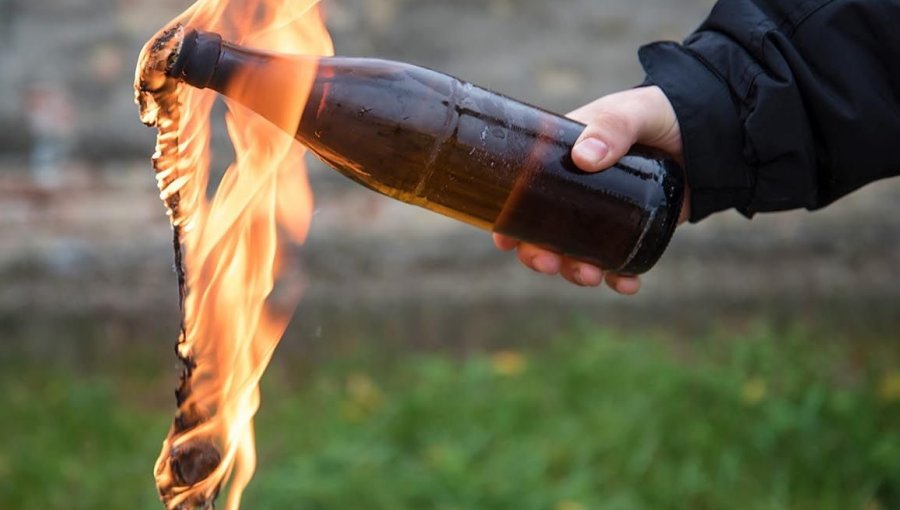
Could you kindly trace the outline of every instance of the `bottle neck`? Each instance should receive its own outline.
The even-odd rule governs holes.
[[[311,89],[316,75],[319,61],[318,57],[285,55],[244,48],[224,41],[218,34],[198,31],[192,31],[186,34],[177,58],[168,74],[196,88],[209,88],[235,101],[259,114],[292,136],[297,132],[302,111]]]

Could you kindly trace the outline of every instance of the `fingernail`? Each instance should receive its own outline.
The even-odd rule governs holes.
[[[582,160],[587,161],[595,165],[600,163],[605,158],[609,151],[609,148],[606,143],[596,138],[586,138],[575,145],[573,149],[573,154]]]

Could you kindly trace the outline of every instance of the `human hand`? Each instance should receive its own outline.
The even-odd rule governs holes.
[[[568,117],[588,125],[572,149],[573,162],[583,171],[596,172],[608,168],[624,156],[636,144],[661,151],[679,163],[683,163],[681,134],[676,116],[671,104],[659,87],[649,86],[616,93],[602,97],[568,114]],[[550,275],[560,274],[565,279],[579,286],[598,287],[604,282],[615,291],[627,295],[636,294],[640,289],[641,283],[639,277],[618,275],[598,267],[501,234],[493,233],[494,242],[499,249],[509,251],[515,249],[522,264],[538,272]],[[689,202],[686,195],[678,223],[685,221],[689,215]]]

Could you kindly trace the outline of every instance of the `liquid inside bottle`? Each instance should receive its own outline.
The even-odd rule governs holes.
[[[639,274],[650,268],[660,258],[674,230],[681,207],[683,184],[680,167],[671,162],[636,155],[625,157],[613,167],[597,174],[580,171],[570,157],[572,147],[585,125],[432,70],[398,62],[361,58],[312,58],[264,54],[222,42],[214,34],[196,33],[187,36],[173,72],[195,87],[209,87],[236,99],[291,133],[322,160],[354,181],[395,199],[414,204],[480,227],[533,243],[623,274]],[[297,128],[285,120],[278,97],[308,91],[308,99]],[[300,77],[309,75],[311,83],[299,83]],[[232,84],[240,82],[242,91],[237,92]],[[312,73],[297,73],[302,69],[313,69]]]

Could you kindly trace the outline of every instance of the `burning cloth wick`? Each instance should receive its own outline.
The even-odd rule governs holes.
[[[182,245],[182,232],[187,220],[181,206],[181,190],[193,176],[187,173],[180,173],[178,130],[181,117],[181,105],[179,99],[179,83],[168,75],[168,71],[174,63],[184,36],[184,28],[179,24],[161,33],[150,46],[138,75],[136,96],[140,109],[141,119],[146,125],[158,127],[157,147],[152,159],[160,191],[173,227],[174,266],[177,277],[179,307],[183,312],[186,293],[186,284]],[[190,487],[209,477],[221,462],[221,454],[213,442],[197,439],[170,448],[167,465],[158,464],[156,470],[168,470],[172,473],[170,485],[159,485],[160,494],[164,501],[172,499],[180,487]],[[182,322],[176,354],[181,364],[180,383],[175,395],[179,408],[169,436],[177,436],[188,431],[204,420],[200,414],[189,407],[185,409],[183,405],[190,395],[191,379],[195,365],[191,354],[182,350],[186,333]],[[218,485],[207,499],[185,501],[176,508],[196,506],[210,507],[219,489]]]
[[[134,80],[141,121],[158,129],[156,148],[152,161],[160,193],[173,229],[174,262],[182,320],[175,352],[179,361],[179,383],[175,391],[178,409],[154,468],[157,488],[167,510],[211,509],[221,489],[227,489],[226,510],[237,510],[256,463],[252,419],[259,406],[258,383],[289,320],[300,292],[289,292],[288,303],[273,294],[286,243],[304,241],[313,207],[303,161],[304,149],[261,118],[226,101],[230,113],[225,119],[236,155],[212,199],[205,195],[209,178],[209,119],[216,93],[188,87],[170,75],[179,55],[188,27],[216,31],[267,50],[315,55],[332,54],[331,42],[315,0],[200,0],[150,40],[141,52]],[[297,96],[298,107],[306,98]]]

